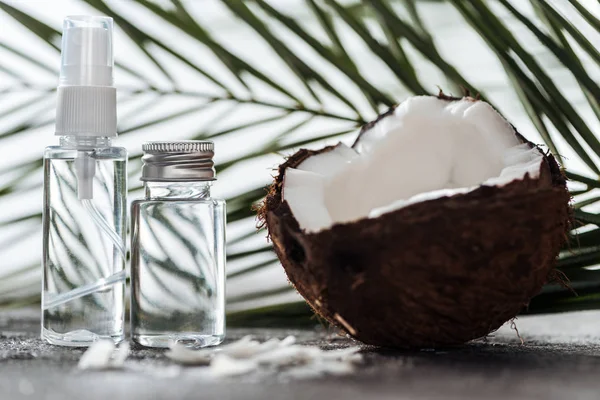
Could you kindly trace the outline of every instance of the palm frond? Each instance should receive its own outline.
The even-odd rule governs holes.
[[[178,138],[210,139],[216,141],[219,173],[228,203],[228,222],[245,228],[229,242],[230,281],[235,283],[255,274],[278,270],[277,260],[268,243],[256,240],[252,208],[264,195],[272,170],[283,155],[303,146],[312,147],[341,140],[389,106],[410,94],[434,93],[439,85],[458,94],[463,90],[479,94],[502,110],[506,97],[517,99],[520,110],[512,116],[528,123],[567,168],[575,203],[576,226],[557,264],[581,296],[574,299],[570,290],[549,286],[532,303],[528,312],[546,312],[598,307],[600,273],[591,267],[599,264],[600,144],[596,130],[600,119],[599,52],[591,38],[564,14],[565,4],[541,0],[495,2],[451,0],[432,3],[415,0],[364,0],[347,3],[334,0],[306,0],[293,11],[272,0],[230,0],[213,3],[220,20],[218,25],[200,17],[192,4],[175,0],[165,3],[137,0],[120,4],[101,0],[83,0],[85,5],[113,18],[122,36],[138,53],[134,62],[116,58],[118,72],[135,80],[133,86],[120,86],[120,106],[128,108],[120,114],[119,132],[125,140],[171,135]],[[5,76],[9,86],[0,87],[0,146],[10,140],[24,140],[34,130],[51,134],[51,109],[58,64],[60,31],[26,12],[26,7],[0,0],[0,10],[36,36],[57,57],[55,64],[30,56],[7,38],[0,41],[0,50],[15,61],[44,72],[47,83],[33,82],[11,63],[0,60],[0,76]],[[456,25],[479,37],[486,45],[486,53],[476,56],[502,68],[508,84],[500,94],[467,68],[455,64],[443,45],[443,34],[431,17],[435,6]],[[33,156],[0,168],[0,207],[39,192],[40,159]],[[314,324],[308,307],[300,301],[231,313],[229,323],[257,323]],[[0,266],[1,282],[14,290],[0,290],[0,304],[19,304],[37,299],[38,282],[29,261],[8,270]],[[40,213],[36,206],[0,216],[0,252],[26,240],[6,233],[23,224],[39,224]],[[236,306],[292,292],[284,280],[273,285],[229,298]],[[577,0],[569,0],[569,10],[592,30],[600,34],[599,18]],[[139,191],[140,150],[131,148],[130,190]],[[242,166],[259,177],[249,184],[236,175]],[[245,37],[242,44],[227,38],[232,25]],[[163,29],[154,30],[136,16],[142,13]],[[566,92],[557,70],[573,83]],[[251,43],[261,55],[249,54],[244,43]],[[13,101],[5,101],[22,92],[29,96]],[[469,41],[463,53],[471,58]],[[532,39],[540,50],[531,51]]]

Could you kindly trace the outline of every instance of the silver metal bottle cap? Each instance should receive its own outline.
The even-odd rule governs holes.
[[[213,142],[207,141],[156,141],[144,143],[142,147],[144,154],[142,158],[143,164],[141,181],[168,182],[176,182],[207,181],[216,179],[213,159],[214,153],[214,146]]]

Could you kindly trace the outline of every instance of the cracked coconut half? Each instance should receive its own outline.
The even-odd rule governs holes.
[[[316,312],[354,337],[368,344],[395,347],[429,347],[454,345],[485,336],[519,313],[547,281],[569,226],[570,211],[565,179],[555,159],[526,140],[488,103],[468,97],[457,99],[441,95],[410,98],[364,127],[352,148],[341,144],[316,151],[300,150],[281,166],[261,211],[276,251],[291,282]]]

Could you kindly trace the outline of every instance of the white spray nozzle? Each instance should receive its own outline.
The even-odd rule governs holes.
[[[87,16],[70,16],[64,19],[63,28],[61,72],[59,86],[113,86],[113,59],[112,38],[113,20],[109,17]]]
[[[112,39],[113,21],[111,17],[97,16],[70,16],[65,18],[63,26],[61,69],[57,97],[56,127],[55,134],[59,136],[102,137],[117,137],[116,100],[116,89],[113,85],[113,44]]]

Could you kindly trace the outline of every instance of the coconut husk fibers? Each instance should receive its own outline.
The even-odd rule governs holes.
[[[470,192],[414,204],[375,218],[340,224],[316,233],[306,233],[301,230],[286,201],[282,201],[282,187],[286,169],[296,167],[307,158],[334,148],[328,147],[318,151],[300,150],[281,165],[260,212],[280,260],[290,281],[316,313],[364,343],[381,346],[404,348],[412,347],[425,348],[457,345],[487,335],[518,314],[547,281],[570,225],[570,199],[565,178],[553,156],[549,154],[544,157],[539,178],[514,181],[503,187],[480,187]],[[361,134],[392,112],[390,110],[362,129]],[[528,143],[515,129],[515,134],[523,143]]]

